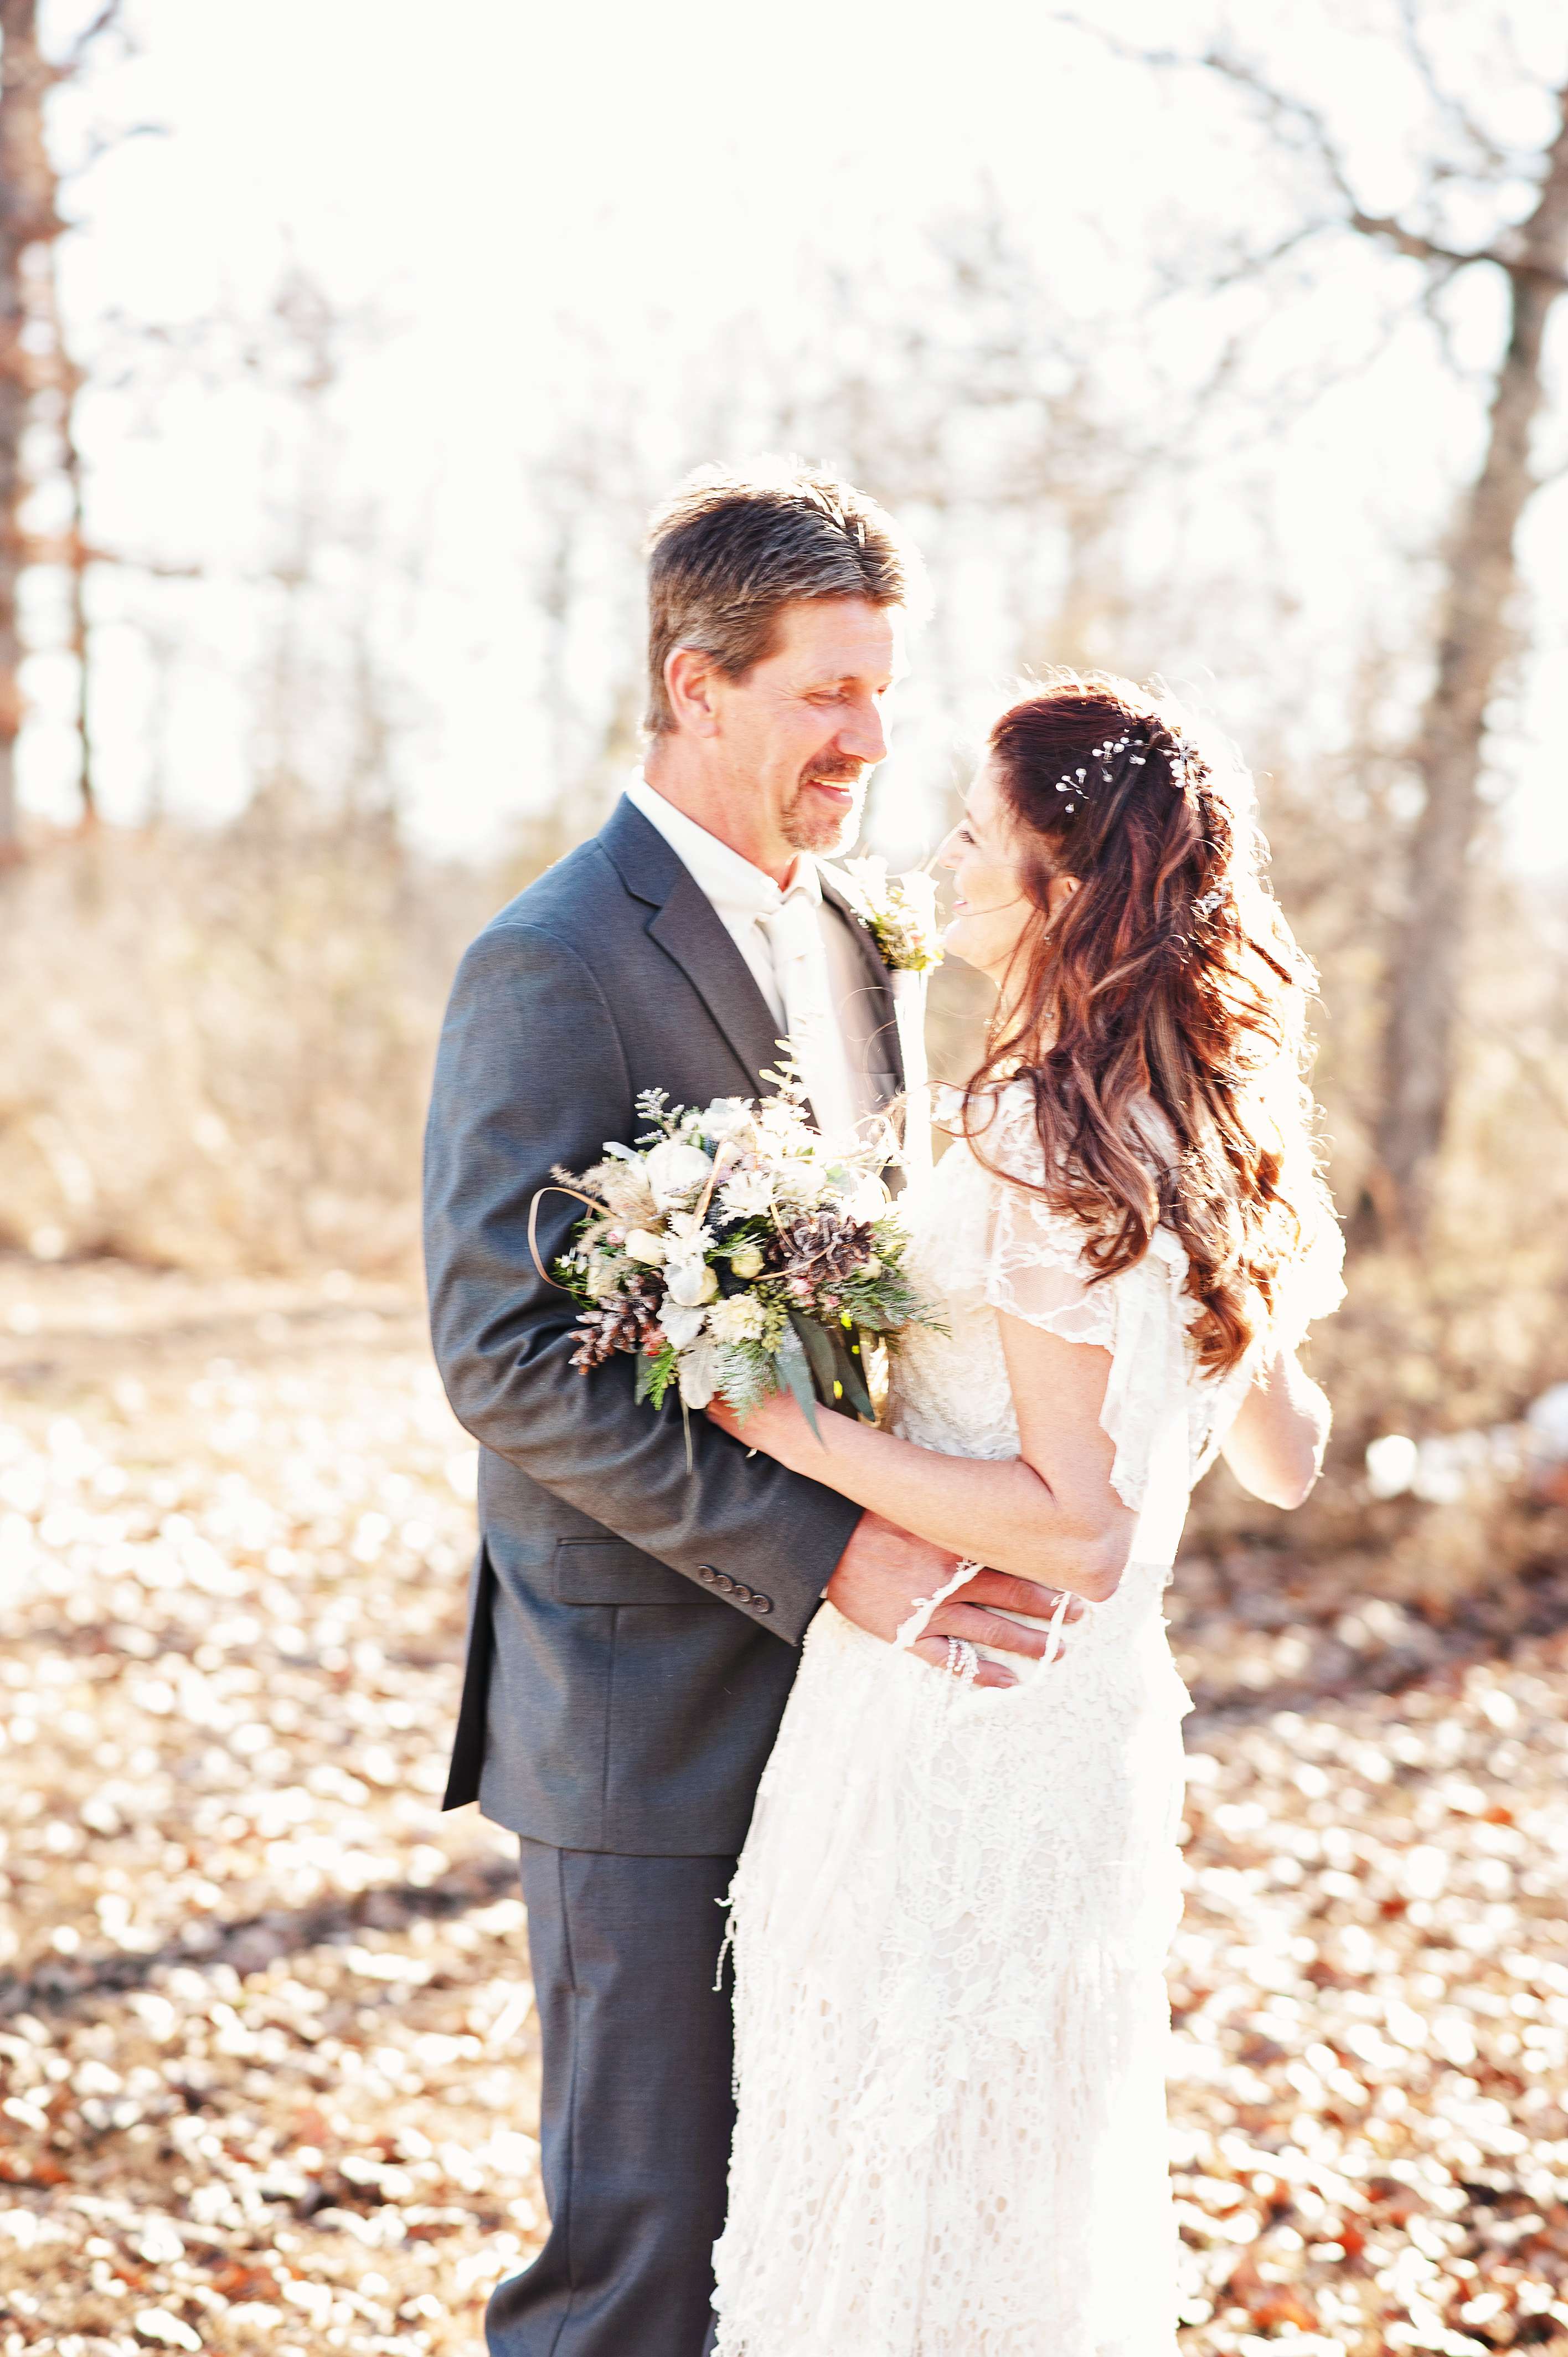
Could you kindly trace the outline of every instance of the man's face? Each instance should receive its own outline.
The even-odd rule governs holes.
[[[887,754],[884,705],[901,667],[900,612],[851,597],[793,601],[780,611],[775,649],[742,680],[714,679],[714,710],[728,788],[749,802],[763,865],[785,865],[794,851],[832,854],[851,846],[858,832],[869,771]]]

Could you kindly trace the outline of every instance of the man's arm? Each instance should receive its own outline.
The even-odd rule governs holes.
[[[636,1122],[630,1081],[616,1022],[591,970],[575,952],[539,928],[519,921],[490,928],[467,952],[453,991],[438,1056],[425,1153],[425,1247],[435,1351],[454,1412],[470,1434],[574,1507],[690,1577],[707,1566],[727,1574],[760,1600],[727,1599],[788,1641],[798,1642],[860,1518],[859,1507],[760,1457],[752,1459],[701,1415],[692,1418],[690,1472],[679,1414],[634,1403],[632,1360],[619,1356],[588,1373],[571,1367],[576,1304],[539,1276],[527,1248],[530,1205],[556,1164],[578,1170],[599,1159],[607,1141],[629,1142]],[[546,1267],[561,1251],[583,1208],[557,1194],[542,1204],[537,1238]]]

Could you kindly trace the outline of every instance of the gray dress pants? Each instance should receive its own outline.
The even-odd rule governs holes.
[[[734,1857],[628,1856],[558,1849],[523,1838],[521,1873],[542,2049],[542,2168],[552,2227],[542,2251],[529,2267],[497,2287],[485,2319],[489,2357],[702,2357],[711,2340],[712,2245],[723,2228],[733,2112],[731,2002],[714,1987]]]

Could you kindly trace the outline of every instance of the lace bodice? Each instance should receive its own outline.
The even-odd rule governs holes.
[[[1185,1291],[1187,1259],[1175,1234],[1159,1227],[1140,1263],[1101,1280],[1084,1262],[1085,1230],[1026,1189],[1044,1171],[1028,1086],[1016,1082],[1000,1090],[982,1140],[988,1161],[1026,1183],[1015,1186],[982,1162],[961,1134],[924,1185],[903,1200],[912,1243],[908,1265],[915,1286],[941,1306],[946,1333],[915,1327],[905,1334],[893,1365],[889,1407],[895,1428],[910,1440],[948,1454],[1002,1458],[1017,1454],[1018,1426],[996,1317],[1001,1311],[1060,1337],[1105,1349],[1113,1361],[1101,1420],[1115,1448],[1112,1479],[1121,1499],[1139,1515],[1132,1559],[1165,1565],[1173,1560],[1190,1491],[1222,1443],[1255,1371],[1263,1340],[1237,1369],[1218,1379],[1201,1372],[1189,1336],[1197,1306]],[[1309,1318],[1334,1307],[1340,1294],[1337,1230],[1292,1290],[1287,1318],[1294,1341]],[[938,1103],[938,1116],[957,1127],[958,1092],[946,1091]]]

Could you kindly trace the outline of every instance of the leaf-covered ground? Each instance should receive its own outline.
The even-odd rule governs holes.
[[[472,1515],[473,1452],[445,1410],[411,1302],[359,1286],[196,1286],[103,1266],[46,1271],[0,1263],[0,1578],[7,1641],[0,1664],[0,2356],[111,2357],[160,2347],[274,2357],[476,2351],[485,2295],[539,2240],[535,2039],[510,1839],[436,1803],[455,1701]],[[1228,1619],[1196,1564],[1185,1663],[1208,1708],[1192,1725],[1188,1910],[1175,1960],[1174,2149],[1188,2275],[1187,2352],[1468,2352],[1568,2341],[1568,1643],[1528,1639],[1506,1659],[1437,1663],[1402,1691],[1301,1698],[1300,1662],[1278,1658],[1297,1707],[1275,1707],[1255,1625]]]

